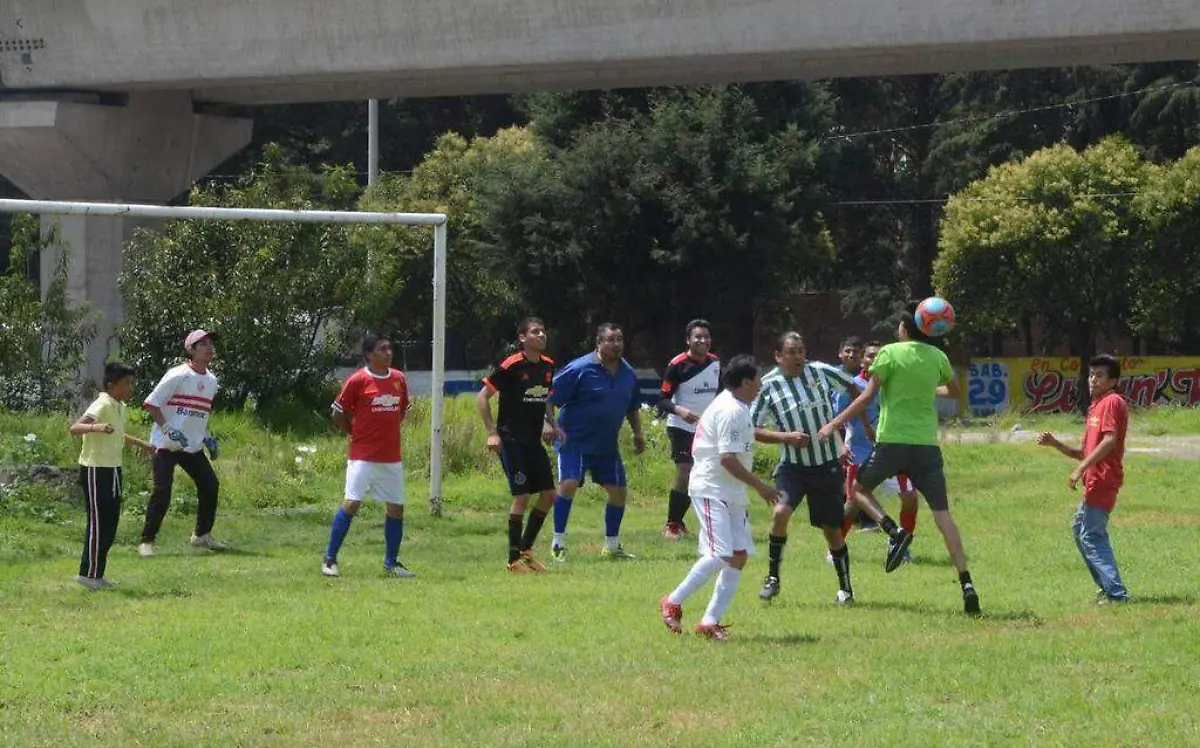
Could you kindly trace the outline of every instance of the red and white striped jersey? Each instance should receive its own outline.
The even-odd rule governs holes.
[[[145,405],[157,407],[161,410],[168,427],[177,429],[183,433],[188,441],[187,452],[199,452],[203,447],[203,440],[207,434],[209,418],[219,382],[210,370],[200,374],[186,363],[169,369],[145,401]],[[167,438],[157,423],[152,429],[150,441],[155,448],[177,449],[178,445]]]

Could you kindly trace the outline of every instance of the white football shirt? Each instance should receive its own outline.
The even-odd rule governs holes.
[[[704,412],[697,426],[692,452],[694,461],[689,480],[689,494],[693,497],[701,497],[724,500],[731,505],[749,506],[748,485],[730,475],[720,463],[721,454],[736,454],[740,463],[748,470],[752,469],[753,459],[754,432],[749,405],[738,400],[729,390],[723,390]]]
[[[144,402],[161,410],[168,427],[180,430],[188,440],[187,453],[199,452],[203,447],[202,443],[208,431],[208,421],[218,386],[218,379],[210,372],[198,373],[187,363],[169,369]],[[158,449],[177,449],[177,445],[167,438],[162,428],[155,424],[151,432],[150,443]]]

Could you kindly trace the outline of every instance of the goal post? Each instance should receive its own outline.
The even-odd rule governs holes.
[[[407,213],[231,208],[192,206],[175,206],[11,199],[0,199],[0,213],[28,213],[44,215],[74,215],[108,217],[129,217],[182,220],[213,220],[278,222],[431,226],[434,234],[432,367],[431,377],[430,510],[435,517],[442,514],[442,466],[443,442],[442,437],[444,408],[447,215],[439,213]]]

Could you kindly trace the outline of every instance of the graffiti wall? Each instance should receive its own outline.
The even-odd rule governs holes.
[[[973,415],[987,415],[1010,408],[1020,411],[1047,412],[1060,412],[1073,410],[1076,403],[1080,358],[1006,358],[973,360],[967,367],[966,407]],[[1132,404],[1143,407],[1158,404],[1171,403],[1190,406],[1200,405],[1200,357],[1130,357],[1121,359],[1122,376],[1118,388]]]

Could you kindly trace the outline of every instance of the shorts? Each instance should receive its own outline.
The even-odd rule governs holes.
[[[886,479],[882,484],[886,492],[903,495],[912,493],[913,489],[907,475],[899,472],[895,477]],[[846,467],[846,502],[851,503],[852,494],[861,466],[851,464]]]
[[[682,464],[693,465],[692,446],[695,433],[678,427],[667,427],[667,434],[669,439],[671,455],[673,462],[678,465]]]
[[[887,479],[905,472],[912,484],[912,488],[922,494],[932,511],[946,511],[949,507],[942,455],[940,447],[926,445],[878,444],[867,463],[859,469],[858,482],[867,491],[873,490]]]
[[[593,482],[601,486],[614,486],[622,489],[627,486],[626,474],[620,454],[606,455],[589,455],[572,450],[567,443],[557,449],[559,482],[576,481],[582,484],[589,472]]]
[[[403,506],[405,501],[405,486],[403,462],[381,463],[357,460],[347,460],[345,495],[347,501],[361,502],[368,495],[374,500]]]
[[[736,551],[744,551],[749,555],[756,555],[748,517],[748,507],[723,500],[703,497],[692,497],[692,507],[698,517],[698,551],[701,556],[724,558],[731,557]]]
[[[500,459],[507,478],[511,496],[521,496],[534,494],[555,489],[555,483],[548,455],[544,447],[539,443],[532,443],[508,440],[502,440],[501,445]]]
[[[786,494],[786,503],[793,509],[797,508],[802,500],[807,496],[810,524],[814,527],[840,528],[843,522],[845,499],[845,472],[839,461],[835,460],[818,466],[805,466],[792,463],[781,463],[776,469],[774,476],[775,487]]]

